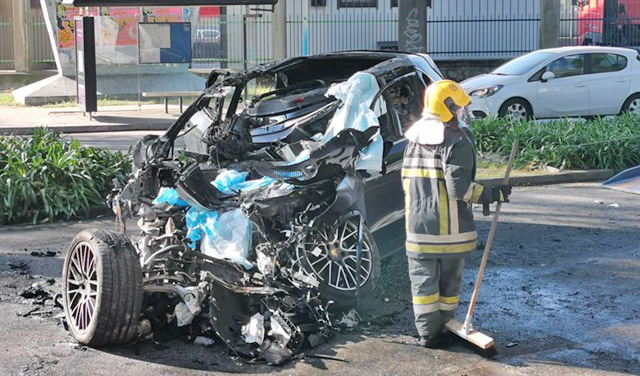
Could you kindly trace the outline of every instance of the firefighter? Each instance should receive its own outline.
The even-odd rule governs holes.
[[[464,107],[470,103],[470,98],[458,84],[447,79],[433,84],[426,90],[423,117],[406,131],[405,135],[409,142],[405,150],[402,171],[402,180],[405,197],[406,221],[406,245],[416,327],[420,337],[420,346],[433,347],[439,343],[438,336],[444,329],[444,324],[454,317],[459,301],[459,293],[464,264],[464,258],[476,249],[477,235],[472,213],[471,203],[486,204],[498,201],[507,202],[512,189],[509,185],[487,186],[474,182],[476,165],[474,140],[468,127],[469,121]]]

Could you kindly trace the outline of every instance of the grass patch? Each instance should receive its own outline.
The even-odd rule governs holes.
[[[15,99],[11,93],[0,93],[0,106],[23,106],[23,105],[15,101]]]
[[[500,156],[504,161],[509,156],[513,140],[520,140],[520,149],[516,158],[516,168],[522,170],[542,170],[547,166],[562,169],[612,169],[618,171],[640,164],[640,117],[631,114],[608,118],[598,118],[584,122],[574,122],[567,120],[557,120],[542,124],[534,122],[511,123],[500,119],[483,120],[474,123],[473,129],[479,153]]]
[[[88,215],[89,206],[104,204],[105,197],[111,191],[114,179],[123,179],[130,170],[129,157],[119,152],[80,146],[77,140],[63,139],[60,134],[40,128],[34,130],[30,137],[12,136],[0,136],[0,165],[5,166],[0,172],[0,224],[31,222],[35,223],[60,219],[69,219],[79,213]]]
[[[507,167],[506,159],[495,155],[487,156],[486,154],[477,159],[477,166],[476,177],[485,179],[490,178],[501,178],[505,175]],[[513,169],[510,176],[540,175],[548,172],[548,171],[541,169],[520,168],[522,169]]]

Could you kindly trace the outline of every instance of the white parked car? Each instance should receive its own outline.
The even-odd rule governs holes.
[[[578,46],[539,50],[509,61],[489,74],[480,75],[464,81],[460,84],[471,97],[470,111],[475,118],[494,117],[503,117],[518,121],[533,118],[546,118],[580,116],[613,115],[628,111],[640,114],[640,58],[637,51],[632,49],[608,47]]]

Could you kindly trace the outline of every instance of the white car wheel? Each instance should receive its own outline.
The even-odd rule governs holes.
[[[521,122],[529,120],[533,116],[532,110],[529,104],[525,101],[521,99],[515,98],[516,99],[511,99],[505,102],[501,107],[498,114],[500,118],[504,118],[512,122]]]
[[[622,112],[628,112],[632,114],[640,115],[640,96],[634,95],[633,97],[629,98],[623,107]]]

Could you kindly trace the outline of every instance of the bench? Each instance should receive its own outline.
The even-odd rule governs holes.
[[[168,99],[171,97],[178,97],[179,101],[180,113],[184,112],[183,111],[183,97],[198,96],[203,93],[200,91],[183,91],[179,92],[143,92],[142,96],[146,98],[163,98],[165,107],[165,113],[168,113]]]

